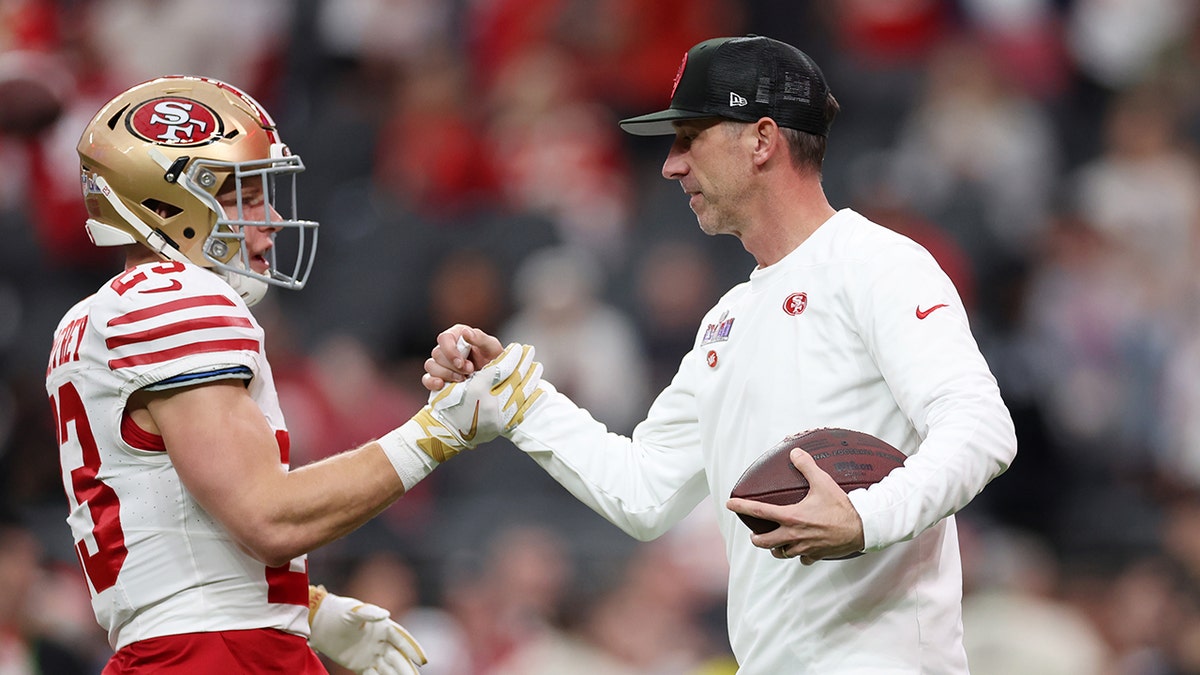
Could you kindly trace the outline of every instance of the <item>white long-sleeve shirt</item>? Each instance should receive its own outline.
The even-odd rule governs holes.
[[[731,644],[743,675],[967,674],[962,638],[960,557],[953,515],[1010,465],[1016,451],[1015,431],[996,383],[971,334],[964,309],[954,286],[927,251],[908,239],[843,209],[777,264],[753,270],[748,281],[731,289],[709,313],[674,378],[629,438],[611,433],[562,395],[552,392],[515,431],[511,438],[572,493],[629,534],[643,540],[660,536],[707,496],[716,503],[730,565],[728,616]],[[781,560],[750,543],[750,532],[724,504],[735,481],[756,458],[787,435],[818,427],[846,427],[878,436],[905,452],[909,460],[879,484],[849,495],[863,522],[867,554],[854,559],[803,565],[797,560]]]

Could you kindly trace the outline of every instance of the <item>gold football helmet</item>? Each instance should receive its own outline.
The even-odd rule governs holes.
[[[107,103],[88,125],[78,145],[83,195],[89,215],[86,227],[91,240],[99,247],[141,243],[166,259],[212,268],[232,285],[250,305],[262,297],[269,285],[302,289],[311,270],[316,248],[317,222],[296,219],[296,175],[305,169],[299,156],[292,155],[279,138],[274,121],[258,102],[241,90],[217,80],[191,76],[169,76],[136,85]],[[269,268],[264,274],[252,270],[244,242],[244,227],[270,227],[274,236],[283,232],[294,234],[268,253]],[[285,242],[288,255],[295,253],[295,265],[283,270],[276,267],[277,247]],[[248,206],[260,194],[270,208],[252,209],[263,217],[250,219]]]

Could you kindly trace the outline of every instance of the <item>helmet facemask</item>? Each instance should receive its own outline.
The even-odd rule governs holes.
[[[215,223],[200,249],[205,260],[231,283],[237,285],[236,274],[257,282],[292,289],[302,289],[310,273],[315,256],[318,224],[314,221],[297,219],[297,174],[305,169],[299,156],[288,155],[270,159],[235,162],[194,159],[179,180],[181,185],[208,205],[216,215]],[[247,244],[247,228],[262,228],[268,231],[272,245],[264,251],[257,251]],[[264,271],[256,270],[255,258],[260,252],[264,259],[256,266],[268,265]],[[224,176],[223,188],[215,194],[210,190]],[[294,261],[287,269],[278,268],[281,259]]]

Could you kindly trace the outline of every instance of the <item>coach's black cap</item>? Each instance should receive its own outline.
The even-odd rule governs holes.
[[[752,36],[709,39],[694,46],[685,55],[677,72],[669,109],[619,121],[620,127],[628,133],[643,136],[675,134],[673,121],[717,117],[752,123],[763,117],[770,117],[780,126],[822,136],[826,135],[825,106],[828,88],[822,72],[812,59],[791,45],[766,37]]]

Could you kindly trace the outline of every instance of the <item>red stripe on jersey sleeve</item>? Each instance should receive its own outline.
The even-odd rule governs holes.
[[[205,295],[185,298],[131,311],[123,315],[111,319],[107,325],[114,326],[127,324],[168,313],[185,309],[206,306],[220,306],[231,307],[235,306],[234,300],[222,295]]]
[[[108,338],[105,345],[110,349],[114,349],[132,344],[151,341],[161,338],[175,336],[187,332],[213,328],[235,327],[240,328],[252,328],[251,322],[244,317],[230,316],[211,316],[187,320],[164,325],[146,330]]]
[[[110,368],[116,370],[121,368],[153,364],[197,354],[224,351],[235,351],[240,350],[259,351],[259,341],[252,339],[226,339],[199,342],[178,347],[135,355],[119,359],[113,359],[108,362]]]

